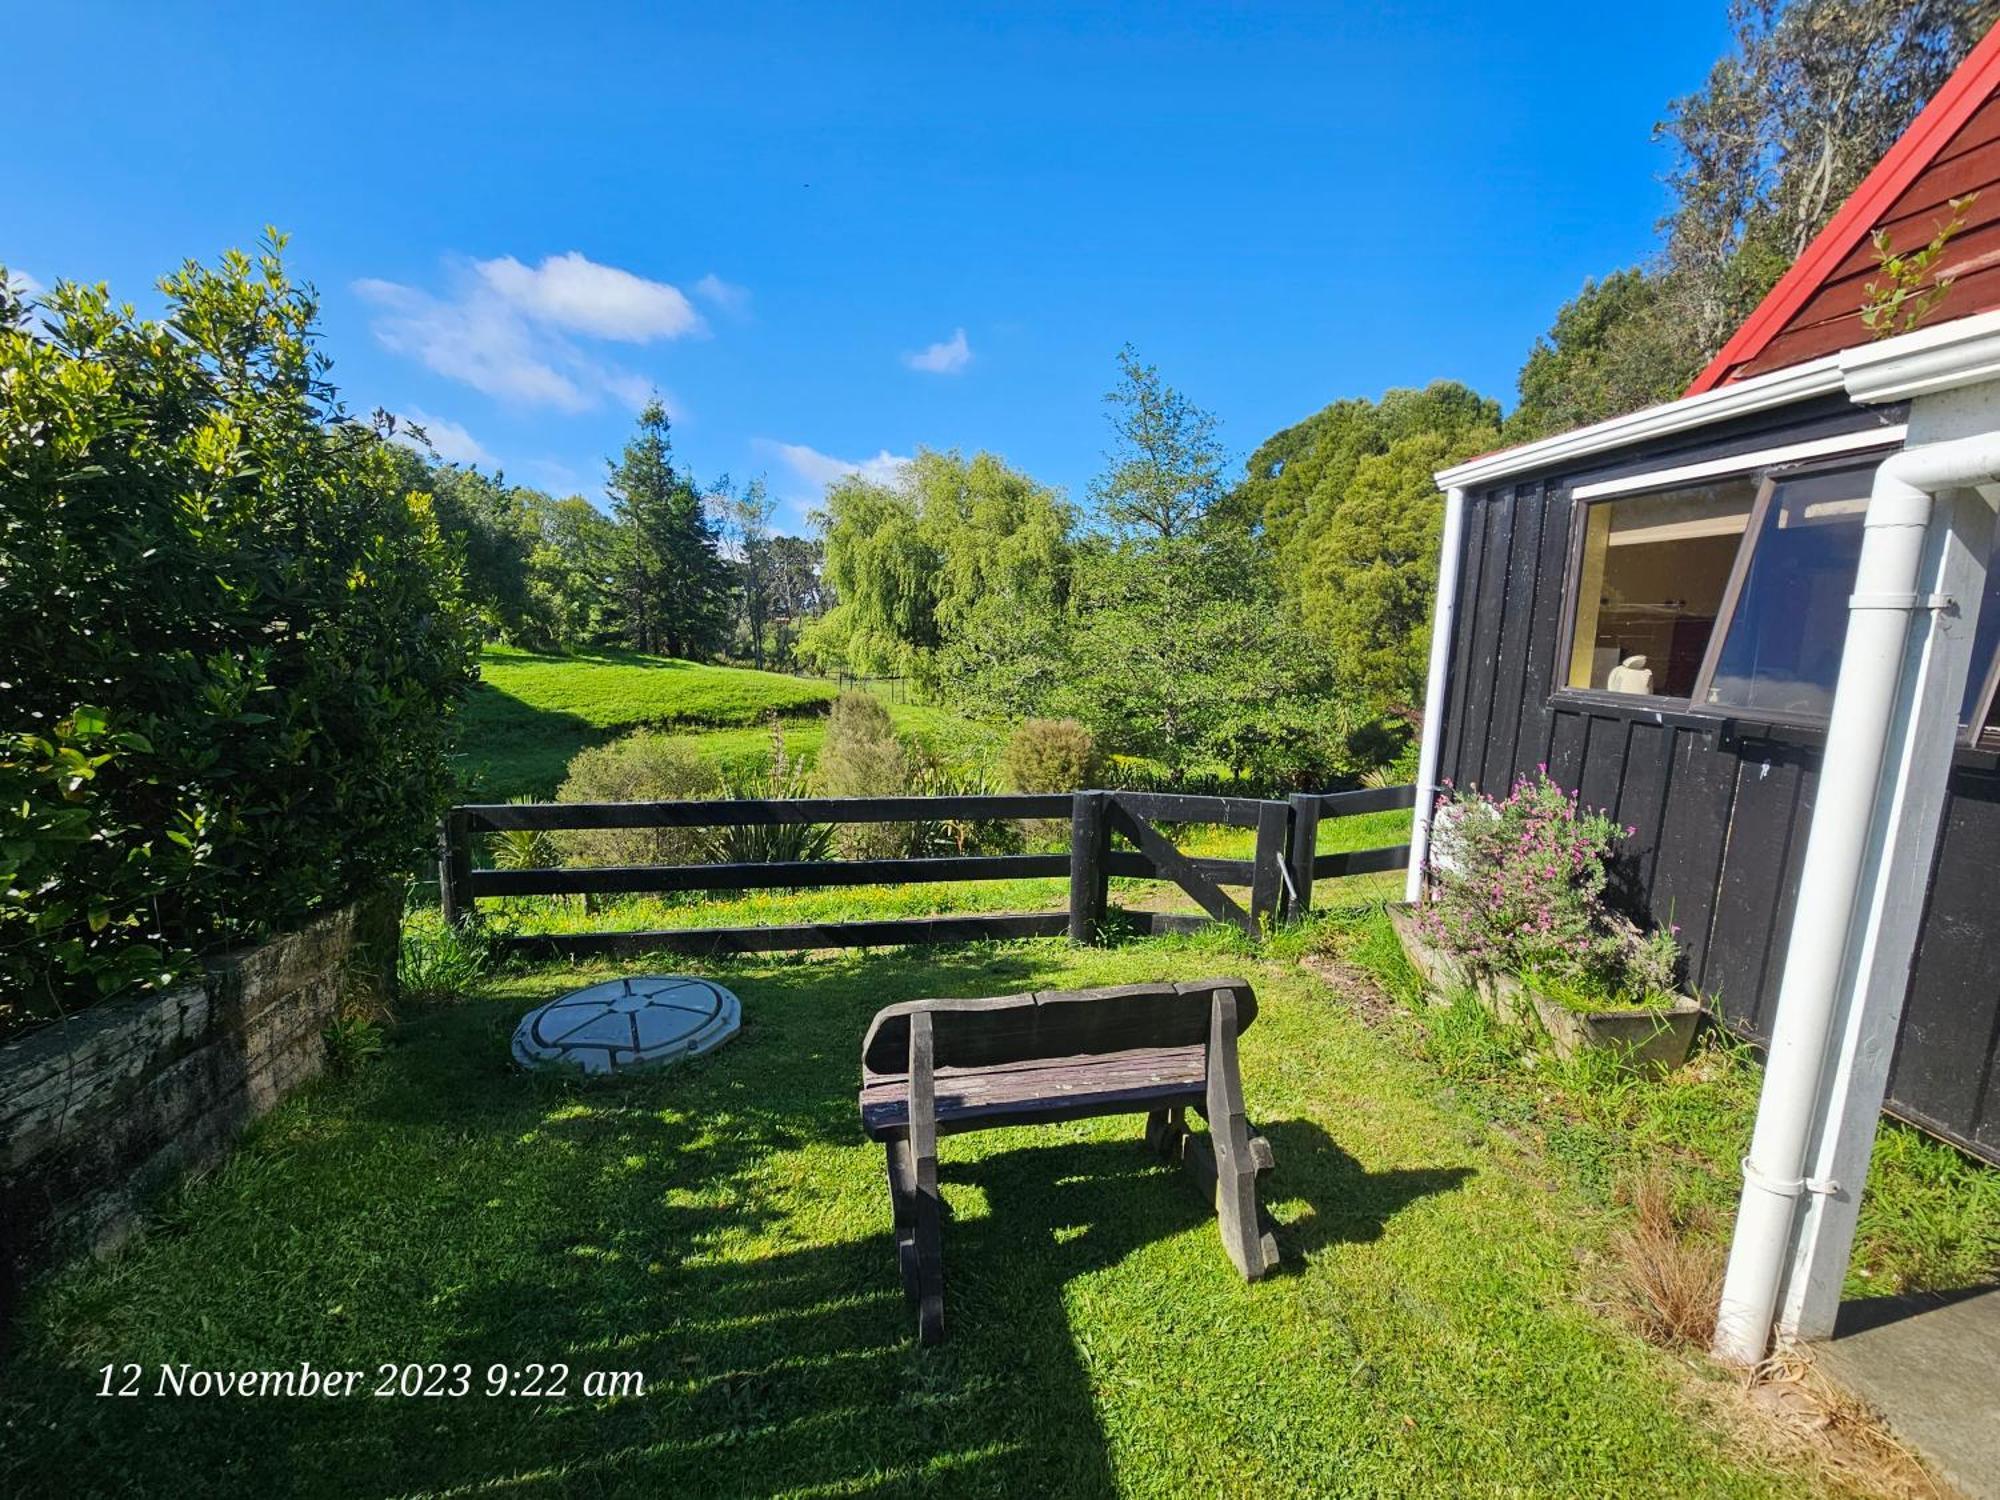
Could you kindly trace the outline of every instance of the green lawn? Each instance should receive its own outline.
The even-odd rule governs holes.
[[[1055,942],[708,965],[744,997],[744,1032],[722,1051],[654,1080],[594,1086],[520,1076],[507,1062],[507,1034],[524,1008],[605,971],[555,966],[506,976],[462,1003],[413,1010],[358,1077],[313,1086],[269,1116],[227,1168],[179,1193],[143,1241],[45,1284],[29,1299],[0,1382],[0,1494],[1087,1495],[1824,1494],[1828,1476],[1747,1456],[1689,1394],[1725,1390],[1591,1309],[1592,1265],[1616,1216],[1569,1160],[1522,1144],[1397,1027],[1376,1024],[1293,962],[1250,955],[1220,934],[1077,951]],[[891,1000],[1247,971],[1263,1002],[1244,1049],[1245,1090],[1279,1162],[1267,1189],[1287,1272],[1248,1287],[1226,1265],[1208,1211],[1177,1174],[1150,1162],[1129,1119],[954,1137],[944,1145],[949,1342],[918,1348],[894,1269],[880,1151],[860,1138],[854,1115],[858,1039],[872,1011]],[[468,1363],[477,1390],[491,1365],[568,1364],[565,1396],[247,1400],[97,1399],[104,1363],[277,1368],[300,1362],[374,1372],[384,1362]],[[586,1371],[642,1373],[644,1396],[584,1397]],[[1371,928],[1341,939],[1365,959]]]
[[[496,801],[520,794],[552,797],[576,751],[639,727],[664,728],[688,734],[719,764],[739,769],[768,761],[771,749],[770,718],[782,720],[790,752],[810,756],[819,748],[823,717],[837,690],[826,682],[749,669],[704,665],[622,651],[579,656],[545,655],[495,645],[481,653],[481,679],[460,714],[460,774],[471,795]],[[925,741],[949,759],[991,759],[1005,732],[970,723],[942,709],[891,702],[890,711],[900,732]]]

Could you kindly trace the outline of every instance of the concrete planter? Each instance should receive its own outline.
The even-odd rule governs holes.
[[[1530,991],[1535,1012],[1555,1051],[1565,1059],[1590,1050],[1619,1053],[1633,1069],[1658,1076],[1682,1065],[1689,1055],[1702,1011],[1698,1001],[1683,996],[1669,1009],[1623,1009],[1589,1012],[1576,1012],[1544,996]]]
[[[1683,996],[1670,1009],[1620,1009],[1583,1013],[1575,1011],[1538,992],[1513,975],[1470,971],[1460,960],[1431,944],[1418,927],[1413,907],[1398,904],[1387,911],[1408,960],[1425,981],[1431,1004],[1448,1004],[1451,990],[1469,990],[1503,1024],[1543,1031],[1557,1055],[1566,1059],[1590,1050],[1618,1053],[1636,1070],[1657,1076],[1683,1064],[1689,1055],[1701,1013],[1699,1001]]]

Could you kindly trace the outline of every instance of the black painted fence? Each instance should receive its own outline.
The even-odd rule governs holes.
[[[1069,905],[1065,911],[986,913],[812,924],[514,936],[503,941],[510,950],[537,956],[583,956],[663,950],[700,955],[1067,935],[1084,943],[1097,937],[1108,916],[1108,880],[1114,876],[1171,880],[1191,895],[1207,916],[1131,912],[1126,919],[1152,931],[1184,930],[1210,919],[1232,923],[1253,934],[1310,910],[1314,880],[1401,868],[1408,859],[1408,844],[1340,854],[1315,853],[1319,822],[1328,818],[1414,806],[1413,786],[1294,796],[1287,801],[1106,791],[1048,794],[604,803],[484,804],[455,807],[440,821],[440,892],[444,916],[455,925],[473,919],[480,898],[815,888],[1069,876]],[[498,831],[914,822],[946,819],[1069,819],[1073,833],[1069,852],[886,859],[498,870],[474,868],[473,839]],[[1257,830],[1256,854],[1249,860],[1201,858],[1182,854],[1162,825],[1226,825]],[[1224,885],[1249,888],[1247,908],[1225,892]],[[1133,847],[1113,848],[1114,833]]]

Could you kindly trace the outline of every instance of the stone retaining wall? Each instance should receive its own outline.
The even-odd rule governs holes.
[[[129,1002],[110,1001],[0,1046],[0,1319],[26,1279],[77,1254],[110,1250],[129,1235],[154,1197],[183,1174],[221,1159],[240,1130],[325,1066],[324,1031],[345,993],[392,995],[399,903],[373,897],[326,915],[299,931],[220,959],[202,983]]]

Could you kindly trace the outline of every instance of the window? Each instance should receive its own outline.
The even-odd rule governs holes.
[[[1841,658],[1873,469],[1870,465],[1766,479],[1760,493],[1752,540],[1739,557],[1732,580],[1733,609],[1695,701],[1706,706],[1786,717],[1823,718],[1830,710]]]
[[[1859,459],[1851,456],[1721,476],[1703,464],[1698,483],[1658,484],[1690,473],[1612,481],[1578,491],[1563,689],[1650,699],[1665,704],[1771,721],[1825,722],[1836,687],[1869,495],[1879,454]],[[2000,538],[1995,539],[1960,718],[1968,741],[2000,751]]]
[[[1739,478],[1588,504],[1581,529],[1574,622],[1566,683],[1569,688],[1686,699],[1693,695],[1759,489],[1753,479]]]

